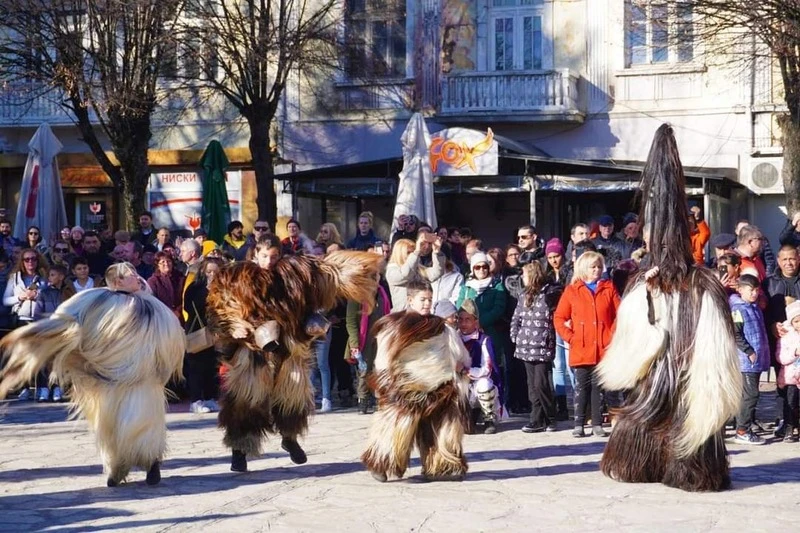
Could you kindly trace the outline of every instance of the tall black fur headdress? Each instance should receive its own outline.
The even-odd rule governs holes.
[[[685,189],[686,182],[672,127],[667,124],[662,124],[655,133],[647,161],[642,174],[641,191],[641,220],[649,245],[650,265],[659,268],[659,276],[652,281],[664,291],[670,293],[678,289],[683,283],[693,262],[688,221],[689,213]]]

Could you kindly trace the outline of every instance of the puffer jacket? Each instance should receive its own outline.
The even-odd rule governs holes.
[[[519,299],[510,324],[510,337],[516,346],[514,357],[527,362],[552,362],[555,355],[555,331],[553,323],[553,316],[560,294],[560,288],[547,285],[534,297],[531,306],[525,306],[526,296],[522,295]]]
[[[770,365],[770,355],[769,344],[763,315],[757,303],[746,303],[739,294],[733,293],[729,298],[733,321],[737,350],[739,356],[741,373],[760,373],[768,370]],[[748,356],[756,354],[756,361],[752,362]]]
[[[778,386],[782,388],[788,385],[800,385],[800,358],[797,354],[797,350],[800,349],[800,334],[792,328],[790,324],[787,323],[788,333],[778,340],[778,348],[776,354],[777,361],[782,365],[779,371],[777,381]]]
[[[598,283],[594,295],[583,281],[572,282],[564,290],[554,316],[555,331],[570,345],[569,362],[570,367],[593,366],[600,362],[612,338],[617,309],[621,300],[612,282],[602,278]]]

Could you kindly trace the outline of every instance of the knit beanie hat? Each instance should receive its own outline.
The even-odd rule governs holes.
[[[442,300],[435,303],[433,314],[437,316],[445,319],[458,312],[455,306],[450,300]]]
[[[470,261],[470,269],[473,269],[477,264],[484,263],[489,264],[487,255],[483,252],[476,252],[471,256]]]
[[[786,308],[787,324],[791,324],[792,321],[795,317],[800,316],[800,300],[790,303]]]
[[[558,238],[553,238],[548,240],[545,247],[545,255],[550,255],[548,254],[554,253],[564,255],[564,248],[561,242]]]

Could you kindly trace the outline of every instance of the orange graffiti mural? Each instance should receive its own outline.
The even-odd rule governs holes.
[[[493,143],[493,132],[489,127],[486,137],[481,141],[471,147],[464,142],[458,142],[440,137],[433,137],[429,151],[432,170],[436,174],[439,163],[442,162],[454,168],[459,169],[468,165],[474,173],[477,169],[473,159],[489,151]]]

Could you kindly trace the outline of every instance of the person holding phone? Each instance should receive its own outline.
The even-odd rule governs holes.
[[[11,326],[15,327],[29,324],[36,320],[36,301],[39,295],[39,291],[46,287],[48,265],[43,256],[35,250],[30,248],[23,250],[17,263],[8,280],[4,294],[3,303],[11,308]],[[25,386],[19,394],[19,400],[28,400],[32,399],[31,393],[28,386]]]
[[[736,290],[738,285],[738,281],[741,271],[741,258],[737,253],[729,252],[717,259],[717,275],[729,295],[733,294]]]

